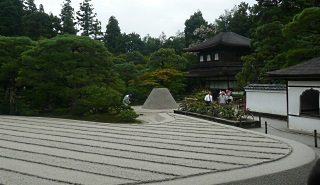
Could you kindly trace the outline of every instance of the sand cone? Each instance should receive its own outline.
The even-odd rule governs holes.
[[[163,110],[164,109],[177,109],[178,107],[178,105],[167,88],[154,88],[150,94],[142,107],[144,109],[159,109]]]

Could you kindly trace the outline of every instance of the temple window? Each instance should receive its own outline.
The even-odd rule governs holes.
[[[203,55],[200,55],[200,62],[203,62],[204,60]]]
[[[209,53],[207,56],[207,61],[211,61],[211,55]]]
[[[214,61],[215,59],[216,61],[219,60],[219,54],[217,53],[215,53]]]

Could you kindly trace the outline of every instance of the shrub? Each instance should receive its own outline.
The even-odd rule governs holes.
[[[231,104],[227,104],[229,105],[225,105],[224,107],[220,107],[221,112],[221,116],[226,118],[230,118],[234,117],[235,113],[235,111],[233,109]]]
[[[123,111],[126,110],[134,110],[130,107],[132,106],[128,106],[123,104],[120,104],[114,107],[114,108],[116,112],[116,114],[118,114]]]
[[[251,109],[244,109],[246,110],[242,109],[239,109],[236,115],[237,119],[237,120],[241,120],[254,119],[254,118],[250,110]]]
[[[117,118],[121,121],[126,122],[135,122],[135,119],[140,115],[136,114],[133,110],[125,110],[121,111],[118,115],[117,113],[116,117]]]

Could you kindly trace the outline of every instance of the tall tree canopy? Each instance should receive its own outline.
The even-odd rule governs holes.
[[[96,31],[97,25],[95,24],[100,24],[100,22],[95,19],[97,15],[97,14],[93,12],[94,9],[92,4],[91,3],[90,4],[91,0],[84,0],[83,3],[80,3],[80,10],[76,12],[77,16],[77,22],[80,28],[82,37],[83,36],[89,36],[93,38],[98,34],[100,34],[101,33],[97,33],[97,29]],[[100,30],[98,31],[100,32],[102,31]]]
[[[164,49],[162,48],[157,51],[153,53],[150,57],[150,61],[148,63],[149,68],[154,69],[161,69],[170,68],[178,70],[183,70],[186,68],[187,60],[182,57],[176,54],[175,53],[174,49]]]
[[[296,15],[292,15],[293,19],[285,24],[282,23],[288,19],[286,18],[282,19],[279,13],[273,20],[279,20],[271,22],[269,19],[265,20],[261,19],[261,21],[267,21],[254,29],[253,35],[252,45],[255,52],[243,58],[245,63],[240,73],[236,77],[236,85],[240,89],[250,83],[280,83],[265,76],[265,72],[276,70],[303,62],[309,59],[320,56],[320,48],[319,44],[320,32],[319,34],[320,26],[320,7],[314,7],[312,8],[306,8],[301,12]],[[272,6],[276,10],[276,8],[281,9],[291,7],[292,12],[296,12],[296,7],[309,6],[310,1],[278,1],[272,2],[266,1],[261,3],[262,6]]]
[[[34,2],[34,0],[25,0],[24,2],[25,6],[25,10],[27,14],[29,13],[33,13],[38,11],[38,10]]]
[[[116,76],[110,72],[112,65],[110,53],[106,49],[101,42],[93,40],[87,37],[82,37],[71,35],[65,35],[41,41],[36,47],[24,53],[23,58],[23,66],[20,72],[18,80],[20,84],[29,87],[25,90],[29,92],[29,100],[34,104],[30,105],[33,108],[41,108],[42,111],[47,110],[52,111],[56,109],[63,108],[67,109],[73,114],[82,114],[87,112],[94,107],[99,108],[107,108],[119,104],[121,95],[118,91],[123,91],[122,82],[118,80]]]
[[[119,25],[119,24],[115,16],[111,16],[109,19],[108,23],[106,26],[106,31],[104,37],[104,41],[105,45],[109,51],[115,55],[118,55],[124,53],[124,43]]]
[[[187,47],[191,46],[189,45],[196,42],[199,40],[202,40],[197,36],[196,36],[193,34],[196,29],[199,28],[200,28],[201,25],[207,25],[207,21],[205,21],[204,17],[203,19],[202,12],[199,10],[193,14],[190,18],[185,21],[185,30],[184,28],[185,37],[186,47]]]
[[[305,9],[294,17],[293,21],[286,25],[283,31],[284,36],[291,41],[289,49],[287,53],[286,60],[286,67],[320,56],[320,7],[314,7],[312,8],[307,8]]]
[[[65,34],[76,34],[77,32],[76,28],[75,28],[74,15],[74,9],[71,5],[71,0],[65,0],[64,5],[63,3],[60,15],[60,18],[62,22],[62,33]]]
[[[135,33],[125,34],[126,33],[122,34],[122,37],[124,42],[125,52],[142,51],[143,51],[144,44],[139,34]]]
[[[55,16],[52,15],[52,17],[49,15],[43,12],[37,12],[39,11],[27,14],[23,17],[24,28],[25,32],[25,36],[27,36],[35,40],[35,39],[39,39],[40,37],[51,38],[55,36],[56,36],[59,31],[54,28],[54,24],[55,25],[53,21],[58,21],[57,25],[58,24],[60,24],[59,20],[54,20]]]
[[[21,36],[25,33],[23,31],[22,18],[24,14],[23,3],[21,0],[1,0],[0,3],[0,35],[7,36]]]
[[[30,39],[26,37],[5,37],[1,36],[0,39],[0,98],[0,114],[15,114],[19,111],[17,107],[18,88],[19,88],[16,82],[16,78],[20,69],[21,65],[21,57],[22,53],[32,48],[36,44]],[[21,85],[20,88],[21,91]]]

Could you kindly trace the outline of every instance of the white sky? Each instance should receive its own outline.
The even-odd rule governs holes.
[[[134,32],[138,34],[143,38],[148,34],[153,37],[158,37],[163,31],[167,37],[175,36],[178,31],[184,32],[184,22],[199,9],[202,13],[204,18],[207,22],[212,23],[221,15],[224,14],[225,10],[231,10],[235,5],[239,5],[242,1],[250,4],[251,6],[256,3],[256,0],[90,0],[98,19],[102,24],[102,30],[104,31],[109,19],[113,15],[117,19],[122,33],[124,32],[128,34]],[[45,12],[48,13],[52,12],[54,15],[59,16],[64,0],[34,0],[36,5],[43,4]],[[80,4],[84,0],[71,0],[75,12],[79,10]]]

